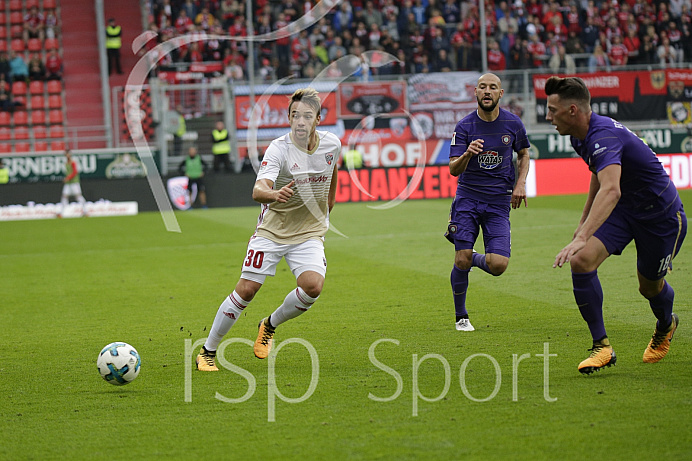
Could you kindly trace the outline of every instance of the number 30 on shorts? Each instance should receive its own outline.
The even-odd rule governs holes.
[[[251,266],[259,270],[262,266],[264,257],[264,251],[259,251],[255,252],[255,250],[250,249],[247,254],[247,257],[244,263],[245,268]]]

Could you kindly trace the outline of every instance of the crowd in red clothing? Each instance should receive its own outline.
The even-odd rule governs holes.
[[[577,67],[588,67],[590,71],[609,70],[614,66],[637,64],[672,64],[692,61],[692,8],[689,0],[624,0],[575,0],[529,1],[485,0],[485,24],[488,47],[487,63],[490,70],[541,68],[564,71]],[[339,73],[338,68],[329,64],[348,54],[359,56],[365,51],[378,50],[396,56],[401,61],[367,71],[380,74],[398,74],[481,69],[480,22],[477,2],[452,0],[344,0],[327,15],[307,30],[274,41],[257,43],[255,68],[262,79],[272,80],[292,74],[307,77],[315,76],[327,67],[330,73]],[[159,43],[180,35],[203,32],[238,37],[247,36],[244,0],[156,0],[152,7],[150,29],[158,32]],[[208,40],[193,43],[160,58],[159,67],[203,61],[222,61],[229,77],[241,80],[247,78],[247,44],[243,41]],[[253,27],[256,35],[269,33],[282,28],[314,8],[313,0],[282,0],[275,2],[256,0],[253,4]]]

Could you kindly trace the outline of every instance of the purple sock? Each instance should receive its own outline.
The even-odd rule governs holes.
[[[586,321],[594,341],[600,340],[607,336],[603,320],[602,306],[603,304],[603,291],[597,274],[597,270],[585,273],[572,273],[574,297],[583,318]]]
[[[658,320],[657,323],[657,327],[664,327],[663,329],[669,326],[672,320],[672,315],[674,296],[674,291],[667,282],[664,281],[664,286],[660,293],[649,299],[651,309]]]
[[[458,317],[468,315],[465,304],[468,285],[468,278],[469,270],[461,270],[455,265],[451,273],[451,283],[456,315]]]
[[[493,275],[490,271],[488,266],[486,262],[486,255],[484,254],[476,253],[474,252],[472,256],[472,266],[477,267],[484,271],[485,272],[490,274]]]

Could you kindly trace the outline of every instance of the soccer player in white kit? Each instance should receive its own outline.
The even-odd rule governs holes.
[[[310,87],[293,92],[287,109],[291,132],[272,141],[263,158],[253,190],[253,199],[262,205],[257,227],[248,244],[240,278],[234,290],[220,305],[207,339],[196,360],[198,369],[202,371],[218,371],[215,361],[216,350],[221,341],[260,289],[268,275],[275,275],[277,265],[283,257],[297,280],[297,288],[288,293],[284,301],[271,315],[260,322],[258,335],[254,345],[254,355],[261,359],[267,357],[271,349],[275,327],[306,312],[317,300],[322,290],[326,272],[326,262],[323,241],[329,226],[329,214],[335,203],[338,158],[341,152],[341,142],[335,134],[315,130],[320,121],[321,101],[317,92]]]

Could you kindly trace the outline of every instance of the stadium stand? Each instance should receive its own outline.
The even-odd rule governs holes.
[[[10,91],[12,99],[10,109],[0,112],[0,154],[46,151],[49,147],[65,147],[64,89],[61,80],[44,81],[45,77],[36,71],[31,81],[20,77],[11,83]],[[42,21],[47,13],[53,12],[60,22],[61,6],[54,0],[0,0],[0,53],[13,51],[27,63],[34,53],[44,63],[49,49],[57,49],[59,56],[63,54],[60,35],[48,38],[43,34]],[[35,25],[37,20],[40,27],[31,29],[28,24]],[[7,82],[11,81],[8,73]]]

